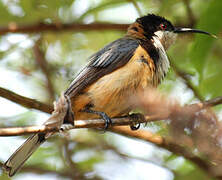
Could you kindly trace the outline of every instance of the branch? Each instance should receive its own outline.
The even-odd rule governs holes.
[[[195,163],[215,177],[216,176],[221,176],[222,155],[222,151],[218,143],[222,136],[222,127],[214,115],[209,112],[207,108],[222,103],[222,97],[220,97],[207,101],[189,105],[182,107],[176,102],[162,97],[155,91],[148,91],[150,92],[139,96],[133,100],[134,104],[142,108],[146,114],[146,119],[139,119],[138,122],[148,122],[166,119],[171,119],[169,133],[170,137],[164,137],[157,135],[145,130],[131,131],[128,126],[126,127],[121,125],[131,125],[133,120],[128,117],[113,118],[113,126],[109,130],[123,135],[140,139],[153,143],[176,154],[181,155]],[[47,121],[49,122],[41,126],[36,126],[21,128],[0,128],[0,135],[14,135],[41,132],[57,132],[60,130],[56,121]],[[104,128],[104,120],[100,119],[92,120],[75,120],[75,127],[71,126],[63,126],[62,129],[67,130],[75,128]],[[197,154],[193,154],[192,148],[197,149],[199,153],[207,156],[206,160],[200,158]],[[184,129],[190,129],[191,133],[188,137],[185,133]],[[63,114],[59,119],[64,117],[66,109],[62,109]],[[55,117],[59,115],[54,113]],[[149,115],[150,112],[155,114]],[[60,110],[56,111],[60,113]]]
[[[150,142],[154,144],[160,148],[162,148],[174,153],[174,154],[185,157],[188,160],[198,165],[201,169],[206,170],[208,169],[208,165],[205,161],[198,157],[188,155],[184,147],[174,143],[161,136],[150,132],[146,130],[142,130],[132,131],[128,126],[126,127],[113,127],[112,126],[111,131],[122,135],[125,136],[142,140],[150,143]]]
[[[68,24],[46,24],[42,23],[30,25],[18,25],[14,23],[13,25],[8,24],[10,25],[7,27],[0,27],[0,35],[3,35],[9,33],[35,33],[53,31],[51,32],[68,31],[79,31],[98,30],[111,30],[126,31],[127,27],[128,29],[129,24],[115,24],[103,23],[83,24],[74,23]]]
[[[47,24],[41,23],[29,25],[19,25],[15,23],[11,23],[8,27],[0,27],[0,35],[4,35],[8,33],[30,33],[51,32],[71,31],[81,31],[100,30],[109,30],[126,31],[129,25],[130,24],[120,24],[102,23],[82,24],[77,23],[63,24],[59,23],[55,24]],[[174,26],[188,27],[192,27],[192,24],[183,24],[179,23]]]
[[[192,90],[193,93],[195,97],[199,99],[201,101],[205,100],[204,99],[197,89],[194,87],[190,80],[189,75],[182,71],[177,67],[176,66],[171,60],[171,66],[174,71],[176,75],[182,79],[183,79],[184,82],[189,89]]]
[[[0,97],[2,97],[9,100],[22,106],[28,108],[40,110],[40,111],[48,113],[52,113],[53,109],[53,107],[49,105],[42,103],[34,99],[28,98],[15,93],[9,90],[5,89],[1,87],[0,88]]]
[[[125,126],[121,127],[115,125],[120,125],[129,124],[133,121],[128,118],[114,118],[112,119],[113,125],[116,127],[111,127],[110,131],[129,137],[131,137],[135,138],[156,144],[157,146],[168,150],[175,153],[176,154],[181,155],[190,160],[196,164],[200,167],[206,170],[207,166],[206,162],[201,159],[197,157],[191,157],[187,155],[183,147],[173,143],[171,143],[166,139],[161,136],[157,135],[145,130],[141,130],[135,131],[130,130],[129,126]],[[21,131],[14,131],[17,133],[8,133],[19,128],[1,128],[0,130],[0,134],[1,136],[6,134],[7,133],[2,130],[9,130],[7,134],[8,135],[22,135],[33,132],[35,133],[40,132],[55,132],[59,130],[52,127],[42,126],[30,126],[31,127],[20,128]],[[104,125],[104,120],[100,119],[95,119],[97,120],[75,120],[75,127],[70,127],[67,129],[80,128],[87,128],[92,127],[96,128],[100,127],[103,128],[105,124]],[[142,120],[138,122],[144,122],[158,120],[163,118],[161,117],[146,117],[146,120]]]
[[[81,128],[104,128],[105,126],[105,121],[102,119],[93,119],[91,120],[75,120],[75,126],[70,125],[65,125],[60,129],[53,126],[44,125],[38,126],[34,126],[18,127],[14,127],[0,128],[0,136],[17,136],[35,133],[50,132],[57,132],[61,130],[66,130]],[[112,118],[112,126],[118,126],[131,125],[133,121],[130,117],[121,117],[119,118]],[[147,116],[146,119],[140,119],[139,118],[138,123],[143,123],[153,121],[160,120],[163,118],[161,117],[151,117]]]
[[[156,144],[156,145],[160,145],[162,144],[164,140],[162,136],[158,135],[146,130],[141,130],[133,131],[128,127],[130,126],[126,126],[120,127],[121,126],[117,126],[115,127],[111,127],[110,131],[123,135],[129,137],[131,137],[139,139]]]
[[[53,107],[40,102],[33,99],[22,96],[17,94],[13,92],[0,87],[0,96],[19,104],[25,107],[39,110],[43,112],[50,113],[53,111]],[[0,131],[0,135],[3,136],[7,136],[11,135],[11,136],[28,134],[33,133],[43,132],[54,131],[59,131],[53,127],[47,127],[44,125],[41,126],[18,127],[10,128],[1,128]],[[148,140],[157,144],[161,144],[162,142],[161,136],[155,135],[147,131],[128,131],[127,129],[127,134],[129,134],[129,136],[134,136],[141,139]],[[100,127],[103,128],[104,126],[104,120],[100,119],[94,119],[92,120],[75,120],[75,128],[96,128]],[[198,107],[198,109],[200,109],[222,104],[222,96],[203,102],[201,102],[191,105],[188,106],[193,107]],[[113,125],[125,125],[130,124],[133,122],[127,117],[122,117],[120,118],[116,118],[112,119],[113,121]],[[164,114],[166,115],[158,116],[146,116],[146,120],[139,120],[139,122],[147,122],[156,121],[169,118],[169,114]],[[114,132],[118,130],[119,131],[120,130],[116,127],[112,129]],[[125,128],[123,126],[122,129],[124,133],[125,132]],[[154,139],[150,139],[151,136]]]
[[[188,159],[194,159],[201,162],[202,166],[208,174],[214,177],[222,177],[222,148],[221,144],[222,132],[222,123],[218,121],[217,117],[213,111],[207,107],[213,106],[218,104],[222,102],[222,96],[205,102],[183,106],[180,105],[174,100],[167,99],[166,97],[158,95],[155,91],[148,91],[140,94],[134,99],[136,106],[142,108],[145,114],[149,114],[168,115],[168,120],[170,120],[166,125],[168,130],[168,134],[161,145],[166,145],[165,148],[177,154],[178,150],[182,155]]]

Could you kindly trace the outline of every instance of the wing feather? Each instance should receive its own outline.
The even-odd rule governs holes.
[[[136,48],[138,47],[139,43],[134,39],[125,37],[117,40],[109,44],[89,58],[89,62],[79,73],[65,92],[65,95],[68,95],[70,98],[74,96],[84,90],[85,88],[93,83],[103,76],[109,73],[110,73],[126,64],[130,59],[133,55]]]

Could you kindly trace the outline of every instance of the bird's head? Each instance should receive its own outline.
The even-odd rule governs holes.
[[[137,19],[136,22],[131,25],[128,30],[128,34],[132,33],[131,34],[142,37],[152,40],[158,39],[161,43],[165,49],[165,50],[168,49],[171,44],[175,41],[177,34],[182,33],[200,33],[210,35],[214,37],[216,37],[215,36],[207,32],[200,30],[188,28],[178,28],[173,26],[172,23],[163,17],[152,14],[148,14],[147,16],[144,16]]]

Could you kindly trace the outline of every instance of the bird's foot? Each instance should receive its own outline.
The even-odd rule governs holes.
[[[98,116],[99,114],[104,121],[105,121],[105,125],[104,130],[107,130],[112,124],[112,120],[111,119],[106,113],[102,112],[98,112]]]
[[[105,122],[105,125],[104,130],[106,130],[112,125],[112,121],[110,117],[104,112],[97,111],[90,109],[85,109],[82,111],[89,113],[96,114],[100,116]]]

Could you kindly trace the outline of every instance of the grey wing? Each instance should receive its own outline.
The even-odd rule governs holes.
[[[139,44],[135,39],[131,39],[124,37],[126,38],[119,39],[109,44],[89,58],[89,62],[86,67],[83,68],[70,85],[68,89],[65,91],[65,95],[69,96],[70,98],[73,97],[82,91],[87,87],[96,81],[103,76],[109,73],[110,73],[126,64],[129,60],[130,60]]]

